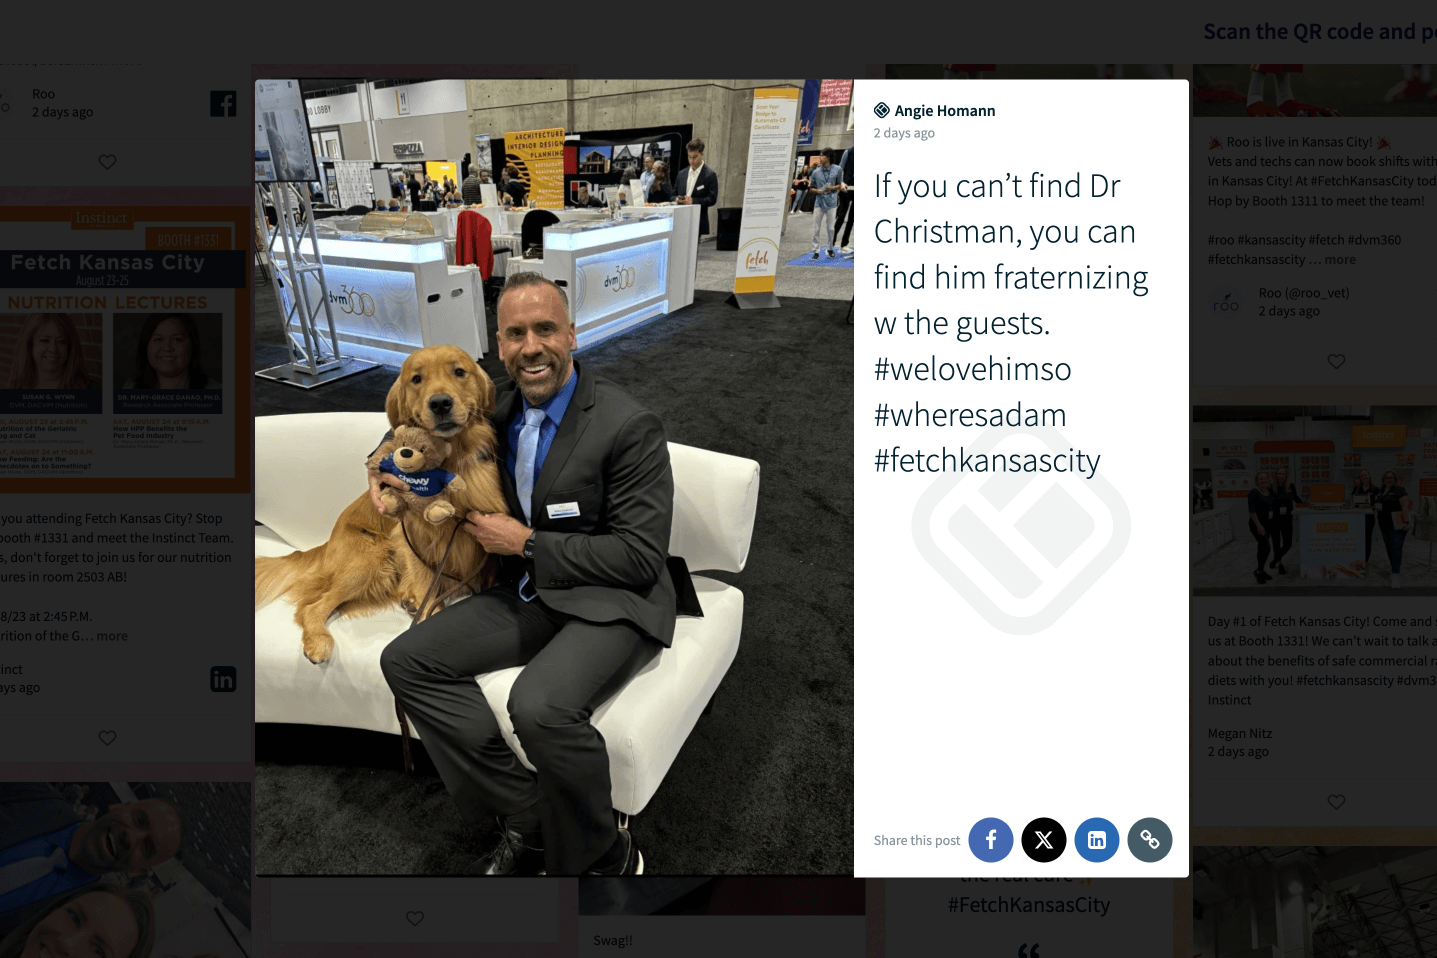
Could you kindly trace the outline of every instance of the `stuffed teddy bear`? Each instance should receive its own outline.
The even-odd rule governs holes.
[[[463,478],[440,467],[451,452],[450,443],[418,427],[400,426],[394,430],[393,439],[379,447],[366,463],[369,468],[396,476],[405,482],[409,488],[401,491],[385,484],[380,496],[388,515],[396,515],[404,505],[420,509],[427,522],[439,524],[455,514],[455,508],[448,498],[446,490],[463,491],[466,487]]]

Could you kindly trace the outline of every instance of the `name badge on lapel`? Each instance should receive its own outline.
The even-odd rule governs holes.
[[[580,516],[580,514],[577,502],[568,502],[566,503],[553,503],[546,506],[549,519],[567,518]]]

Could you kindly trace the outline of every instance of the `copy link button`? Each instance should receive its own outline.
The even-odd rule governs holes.
[[[1012,849],[1014,839],[1011,829],[1002,820],[995,818],[985,818],[974,825],[969,836],[969,846],[975,856],[986,862],[997,862],[1007,857]]]
[[[1127,844],[1134,857],[1143,862],[1157,862],[1167,855],[1172,845],[1171,830],[1158,818],[1146,818],[1134,824],[1128,833]]]
[[[1101,818],[1091,818],[1080,825],[1074,834],[1074,846],[1083,859],[1094,863],[1107,861],[1116,853],[1118,842],[1117,830],[1111,822]]]

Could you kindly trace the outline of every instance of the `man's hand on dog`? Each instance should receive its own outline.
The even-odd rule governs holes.
[[[377,511],[381,514],[386,514],[386,509],[380,497],[384,486],[387,485],[402,491],[408,487],[397,477],[387,473],[382,474],[375,470],[370,470],[368,474],[369,482],[369,490],[371,501]]]
[[[468,514],[468,522],[462,527],[472,535],[489,554],[516,555],[522,554],[523,546],[533,531],[506,513],[485,514],[475,511]]]

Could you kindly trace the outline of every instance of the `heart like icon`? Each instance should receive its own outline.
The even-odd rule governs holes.
[[[424,913],[421,911],[410,911],[405,915],[410,924],[417,927],[424,919]]]
[[[1330,365],[1335,369],[1340,368],[1345,362],[1345,354],[1329,354],[1327,359]]]
[[[118,734],[112,730],[103,730],[98,733],[99,739],[107,746],[114,742]]]
[[[113,167],[117,161],[117,157],[112,154],[101,154],[98,158],[99,163],[107,170]]]
[[[1340,809],[1345,803],[1345,795],[1339,794],[1332,794],[1327,797],[1328,804],[1335,809]]]

